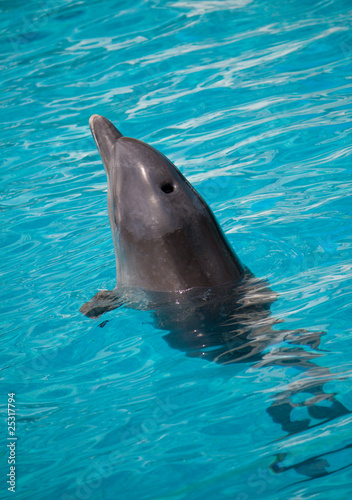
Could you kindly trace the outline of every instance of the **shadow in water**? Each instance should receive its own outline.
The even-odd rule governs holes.
[[[240,281],[223,286],[208,288],[193,288],[185,291],[165,294],[146,292],[142,290],[130,289],[119,290],[118,296],[111,292],[106,292],[103,303],[100,296],[99,302],[93,300],[86,304],[86,314],[92,316],[99,310],[99,315],[124,303],[127,307],[151,310],[155,327],[168,332],[163,337],[172,348],[185,352],[188,357],[199,358],[225,365],[235,363],[251,363],[254,368],[272,367],[279,366],[297,370],[301,375],[298,380],[288,383],[285,388],[274,396],[272,404],[266,410],[273,421],[281,426],[288,436],[300,433],[350,413],[346,407],[336,399],[336,393],[325,392],[323,385],[336,378],[328,368],[317,365],[316,360],[325,354],[319,346],[323,332],[310,332],[306,330],[274,330],[273,327],[282,321],[274,318],[270,312],[270,307],[277,297],[264,281],[257,279],[248,271]],[[271,467],[272,471],[278,473],[293,469],[311,479],[330,474],[328,458],[329,453],[321,454],[287,467],[279,465],[285,458],[283,454],[277,455]],[[306,413],[304,418],[298,419],[292,414],[298,410]]]
[[[169,297],[154,296],[155,306],[153,313],[155,326],[169,332],[163,337],[171,347],[185,352],[187,356],[199,358],[225,365],[244,362],[252,364],[254,368],[283,366],[300,372],[299,380],[290,383],[281,391],[276,394],[271,405],[266,410],[273,421],[281,426],[288,436],[308,430],[350,413],[346,407],[336,399],[336,393],[325,392],[323,385],[336,378],[327,367],[319,366],[315,361],[325,353],[319,346],[324,332],[310,332],[306,330],[273,330],[274,326],[282,322],[271,315],[270,308],[277,296],[263,281],[256,278],[247,272],[246,276],[239,282],[209,289],[194,289]],[[310,479],[324,476],[336,471],[329,471],[328,455],[336,452],[330,452],[323,455],[317,455],[289,467],[280,467],[278,457],[270,468],[277,473],[292,469]],[[306,414],[300,419],[295,418],[294,412]]]
[[[294,483],[296,484],[308,481],[317,478],[327,476],[348,468],[352,465],[351,462],[343,466],[331,471],[328,470],[330,463],[326,457],[331,456],[340,452],[349,451],[352,447],[352,443],[338,449],[314,456],[290,466],[281,466],[280,463],[286,458],[287,454],[285,453],[278,454],[275,461],[270,467],[273,472],[280,473],[293,469],[298,473],[307,476],[308,478]]]

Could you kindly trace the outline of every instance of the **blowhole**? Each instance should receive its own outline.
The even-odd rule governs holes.
[[[161,185],[161,189],[164,193],[168,193],[166,194],[173,192],[174,188],[174,186],[170,183],[164,183]]]

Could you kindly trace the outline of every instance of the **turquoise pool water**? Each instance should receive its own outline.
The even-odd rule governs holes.
[[[1,175],[1,385],[2,429],[0,498],[13,498],[8,488],[7,393],[16,393],[16,498],[73,500],[290,499],[347,500],[351,499],[352,445],[351,217],[352,99],[352,8],[350,0],[276,0],[146,1],[58,1],[27,2],[16,0],[0,3]],[[277,362],[256,367],[253,362],[222,365],[191,358],[167,345],[164,332],[152,326],[150,313],[123,308],[92,321],[79,313],[79,307],[100,289],[112,289],[115,284],[115,262],[107,212],[105,174],[88,126],[89,116],[95,112],[110,118],[125,135],[142,139],[165,153],[181,170],[210,205],[242,262],[260,278],[267,279],[278,297],[272,308],[272,316],[285,321],[274,328],[323,332],[319,348],[302,343],[301,352],[305,363],[298,366],[286,345],[276,346]],[[275,413],[290,392],[290,421]],[[308,382],[321,388],[314,393],[305,391]]]

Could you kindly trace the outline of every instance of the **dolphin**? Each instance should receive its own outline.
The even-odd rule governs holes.
[[[114,290],[100,291],[79,310],[89,318],[95,318],[122,305],[151,311],[155,326],[167,332],[164,337],[170,346],[185,352],[187,356],[209,360],[223,365],[238,362],[252,362],[255,367],[289,365],[306,374],[306,379],[300,384],[289,384],[284,391],[278,393],[267,412],[290,436],[315,426],[308,417],[300,420],[290,418],[292,411],[299,406],[306,407],[312,418],[325,422],[350,412],[332,394],[324,392],[323,384],[334,378],[328,368],[317,365],[314,360],[323,354],[319,348],[322,332],[311,332],[304,330],[273,330],[274,325],[282,321],[271,317],[270,307],[277,297],[266,281],[256,278],[246,266],[241,263],[205,201],[169,159],[151,146],[139,140],[123,136],[108,119],[95,114],[88,121],[106,172],[108,185],[108,211],[116,258],[116,286]],[[328,473],[317,456],[316,475]],[[306,393],[310,397],[301,403],[294,402],[296,394]],[[307,466],[307,475],[311,477],[311,461]],[[299,470],[303,470],[306,464],[303,460]],[[273,470],[285,470],[275,465]]]
[[[88,317],[94,318],[123,304],[128,307],[147,309],[154,311],[154,321],[156,326],[170,332],[165,338],[171,346],[184,350],[191,356],[198,356],[224,363],[256,356],[268,342],[267,333],[272,325],[269,309],[276,296],[263,280],[258,280],[239,260],[206,202],[169,159],[149,145],[136,139],[123,136],[108,119],[95,114],[88,121],[106,172],[108,187],[108,213],[114,245],[116,264],[116,286],[114,290],[100,291],[79,310]],[[258,328],[248,343],[248,337],[252,332],[254,323],[260,323],[264,338],[259,335]]]
[[[214,286],[236,280],[243,274],[244,269],[225,237],[214,216],[205,202],[175,166],[163,155],[155,149],[141,141],[123,136],[106,118],[94,114],[90,119],[90,127],[102,159],[108,179],[108,203],[109,217],[116,255],[117,287],[126,286],[140,287],[148,291],[171,292],[202,286]]]

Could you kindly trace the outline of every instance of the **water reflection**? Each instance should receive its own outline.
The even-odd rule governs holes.
[[[270,307],[277,297],[265,281],[259,280],[248,272],[240,282],[210,289],[193,289],[171,297],[154,296],[154,309],[153,313],[155,326],[168,332],[164,337],[170,347],[184,351],[187,356],[199,358],[225,365],[236,363],[251,363],[254,368],[260,369],[264,367],[284,367],[296,370],[300,375],[299,379],[289,383],[273,397],[272,403],[266,410],[274,422],[289,436],[309,430],[343,416],[351,412],[336,398],[336,393],[325,391],[324,387],[326,383],[336,378],[327,367],[321,366],[316,361],[327,353],[319,347],[324,332],[311,332],[304,330],[272,329],[281,321],[273,317],[270,312]],[[327,452],[285,467],[282,463],[286,455],[282,453],[276,456],[271,468],[274,472],[279,473],[292,469],[310,479],[320,477],[340,470],[330,466],[329,455],[337,452]]]
[[[164,338],[170,347],[183,351],[189,357],[198,358],[224,365],[236,363],[250,363],[253,368],[260,369],[267,367],[284,367],[295,370],[301,375],[276,393],[271,404],[266,410],[273,422],[281,426],[287,437],[309,430],[350,413],[346,407],[336,399],[336,393],[324,391],[325,384],[337,377],[326,367],[320,366],[316,361],[327,353],[319,347],[324,332],[311,332],[303,329],[293,330],[284,329],[278,330],[272,328],[282,321],[271,316],[270,307],[277,297],[265,281],[257,279],[248,271],[240,281],[222,286],[207,288],[194,288],[181,292],[165,294],[153,293],[132,289],[100,292],[80,310],[89,317],[96,317],[123,304],[130,308],[151,310],[155,327],[167,331]],[[283,465],[286,453],[277,454],[271,466],[272,471],[278,473],[293,469],[311,479],[330,474],[340,469],[329,470],[330,465],[328,456],[339,450],[314,456],[290,466]],[[340,450],[350,448],[350,444]],[[100,326],[106,325],[106,320]]]

